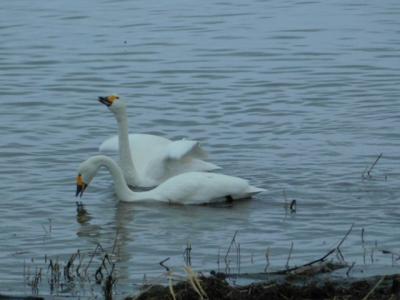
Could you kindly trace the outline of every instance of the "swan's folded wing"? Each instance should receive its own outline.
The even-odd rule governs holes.
[[[107,139],[100,145],[99,150],[101,152],[114,152],[118,151],[118,136],[116,135]]]
[[[105,140],[99,147],[99,151],[102,152],[117,152],[119,149],[119,144],[118,135],[115,135]],[[133,138],[134,140],[135,136],[134,134],[130,134],[129,137],[129,142],[131,147],[132,147],[134,143]]]
[[[131,148],[134,147],[141,146],[141,144],[152,148],[159,147],[160,140],[164,143],[160,146],[165,148],[163,150],[165,159],[176,160],[180,160],[186,158],[203,158],[207,157],[206,152],[200,146],[199,142],[190,140],[184,140],[174,141],[165,145],[164,138],[158,137],[154,140],[154,136],[142,134],[129,134],[129,141]],[[101,152],[117,152],[119,148],[118,134],[107,139],[100,145],[99,150]]]
[[[166,148],[165,158],[168,160],[179,160],[187,158],[194,158],[198,159],[207,157],[206,151],[202,149],[198,141],[184,140],[175,141],[170,143]]]

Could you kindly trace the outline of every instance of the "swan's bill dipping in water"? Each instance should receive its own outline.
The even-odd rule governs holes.
[[[126,109],[126,105],[117,95],[113,95],[105,97],[99,97],[99,102],[107,106],[114,115],[118,124],[118,135],[108,139],[101,144],[100,149],[101,152],[110,151],[119,151],[120,163],[125,178],[129,186],[144,187],[153,187],[178,174],[193,171],[211,171],[221,169],[214,164],[201,160],[206,157],[205,151],[201,148],[199,142],[190,140],[183,140],[173,141],[159,136],[146,134],[128,134],[128,121]]]
[[[265,191],[265,189],[258,188],[250,185],[247,180],[236,177],[213,173],[203,172],[189,172],[177,175],[167,180],[152,190],[141,192],[135,192],[129,189],[123,175],[121,168],[109,157],[101,155],[91,157],[79,165],[78,174],[76,181],[77,187],[76,196],[82,196],[87,187],[96,175],[98,171],[102,166],[108,169],[113,179],[115,188],[115,192],[119,200],[127,202],[152,201],[190,205],[224,202],[228,200],[235,200],[249,198],[258,193]]]

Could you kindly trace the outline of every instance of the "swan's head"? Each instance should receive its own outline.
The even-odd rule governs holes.
[[[102,97],[98,97],[98,101],[103,104],[107,106],[113,113],[117,113],[125,109],[126,105],[125,104],[122,100],[119,100],[119,96],[115,95],[111,95],[111,96]]]
[[[92,180],[95,176],[99,167],[95,161],[94,158],[89,158],[89,159],[83,162],[79,167],[78,171],[78,175],[76,178],[76,198],[79,194],[80,198]]]

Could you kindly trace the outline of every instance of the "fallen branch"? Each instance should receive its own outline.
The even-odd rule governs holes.
[[[287,274],[289,273],[294,274],[298,274],[313,270],[312,269],[312,266],[318,263],[321,265],[317,268],[320,268],[318,269],[329,266],[326,264],[322,265],[321,264],[326,262],[324,261],[332,254],[336,252],[338,253],[340,251],[340,247],[353,229],[353,223],[350,228],[339,242],[336,247],[328,251],[325,255],[320,258],[300,266],[295,267],[284,270],[271,273],[269,274]],[[343,259],[342,263],[344,263],[343,265],[339,264],[338,267],[347,265]]]

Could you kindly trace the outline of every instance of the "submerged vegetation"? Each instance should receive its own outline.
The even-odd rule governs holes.
[[[74,296],[79,295],[81,290],[87,290],[94,295],[97,293],[93,287],[97,286],[101,287],[105,299],[112,299],[113,289],[116,279],[114,272],[115,268],[115,263],[113,260],[114,253],[108,253],[99,243],[94,250],[84,254],[79,250],[71,255],[66,261],[59,258],[52,258],[44,257],[44,266],[37,268],[32,272],[30,265],[24,266],[24,280],[26,284],[31,287],[33,296],[40,295],[39,291],[40,286],[47,286],[51,295],[68,294]],[[33,259],[31,264],[37,264]]]
[[[238,230],[234,233],[224,255],[218,255],[218,271],[212,271],[207,276],[202,273],[196,273],[192,268],[192,244],[188,242],[182,254],[184,261],[186,276],[182,276],[168,266],[169,256],[158,263],[164,271],[164,284],[154,283],[145,279],[140,289],[140,293],[132,291],[133,296],[126,297],[127,300],[150,300],[163,299],[167,300],[206,299],[246,300],[263,299],[400,299],[400,274],[365,277],[357,280],[352,274],[355,263],[348,263],[340,249],[353,230],[352,224],[347,232],[332,248],[319,258],[298,266],[291,266],[291,258],[294,246],[292,241],[288,252],[286,263],[283,269],[276,271],[270,270],[270,249],[268,248],[265,254],[266,265],[262,273],[242,273],[240,267],[241,258],[240,247],[238,240]],[[29,265],[24,267],[24,277],[26,284],[31,287],[34,299],[39,299],[39,287],[47,284],[51,295],[68,294],[74,296],[82,296],[81,290],[91,291],[88,296],[110,299],[121,298],[115,288],[118,283],[118,275],[116,271],[116,251],[118,233],[111,249],[106,250],[98,243],[93,251],[82,253],[79,249],[65,260],[45,257],[45,266],[37,267],[33,273]],[[400,255],[392,251],[375,248],[375,252],[392,256],[392,266],[400,259]],[[87,213],[82,204],[78,203],[78,213],[81,217]],[[361,241],[364,248],[365,230],[361,229]],[[242,279],[250,280],[251,284],[240,284]],[[333,276],[334,271],[342,271],[340,276]],[[374,263],[373,252],[370,253],[370,263]],[[364,251],[364,265],[367,258]]]

